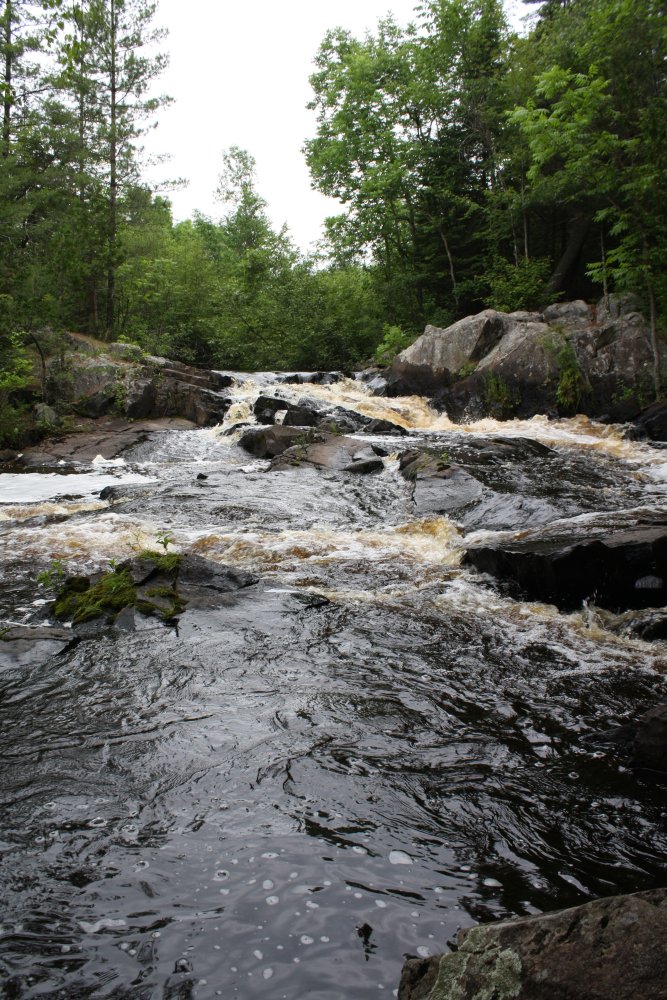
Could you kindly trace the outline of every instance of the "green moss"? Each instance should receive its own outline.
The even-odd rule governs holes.
[[[459,379],[464,379],[471,375],[476,371],[477,365],[474,361],[468,361],[460,368],[457,374]]]
[[[162,618],[166,622],[171,621],[183,612],[187,603],[181,599],[173,586],[158,585],[153,587],[146,588],[136,600],[135,606],[141,613]],[[148,600],[152,597],[156,600]]]
[[[172,552],[170,553],[161,553],[154,550],[145,549],[139,552],[137,558],[149,560],[154,564],[157,569],[163,572],[174,572],[179,569],[181,561],[181,554]]]
[[[104,575],[92,586],[86,577],[75,577],[68,579],[55,601],[54,610],[55,617],[78,624],[106,615],[116,615],[124,608],[135,604],[136,590],[129,573],[126,569],[117,569]]]

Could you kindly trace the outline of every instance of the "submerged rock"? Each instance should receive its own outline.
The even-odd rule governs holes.
[[[453,516],[465,526],[492,529],[517,528],[545,524],[562,516],[568,509],[570,502],[566,488],[561,495],[545,486],[545,470],[541,461],[553,454],[550,448],[529,439],[472,439],[452,442],[449,449],[440,453],[422,450],[405,451],[399,457],[399,470],[413,485],[412,497],[417,515],[442,514]]]
[[[658,889],[625,896],[610,897],[558,912],[478,926],[460,933],[456,953],[420,960],[410,960],[405,963],[398,994],[400,1000],[571,1000],[667,1000],[667,889]]]
[[[469,549],[464,558],[464,563],[516,586],[530,599],[553,603],[564,611],[579,608],[584,600],[590,600],[601,607],[615,610],[664,606],[667,601],[667,526],[647,527],[642,525],[593,539],[572,538],[571,543],[533,538]]]
[[[100,456],[106,459],[113,459],[145,440],[157,431],[190,429],[195,426],[192,422],[176,418],[130,422],[124,418],[107,416],[96,419],[83,419],[80,424],[80,430],[48,438],[36,446],[25,448],[19,463],[29,467],[54,466],[61,462],[89,462]]]
[[[130,631],[135,627],[134,611],[144,616],[156,617],[165,622],[173,622],[190,606],[210,605],[212,593],[228,594],[256,583],[258,578],[242,570],[211,562],[199,556],[147,550],[106,573],[68,577],[60,589],[55,601],[53,611],[55,617],[81,627],[96,621]]]

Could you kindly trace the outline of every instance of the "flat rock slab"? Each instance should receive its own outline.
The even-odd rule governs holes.
[[[571,544],[533,539],[468,549],[463,563],[515,585],[530,599],[552,603],[563,610],[574,610],[588,598],[601,607],[617,610],[663,606],[667,601],[667,526],[651,527],[641,526],[594,539],[573,540]]]
[[[151,433],[160,431],[190,429],[197,426],[193,422],[179,418],[165,418],[137,421],[131,421],[116,417],[104,417],[96,419],[80,420],[80,430],[44,440],[38,445],[24,450],[20,459],[20,464],[29,467],[51,466],[61,461],[78,463],[93,461],[98,455],[108,460],[117,457],[129,448],[143,440]]]
[[[398,993],[399,1000],[613,1000],[667,1000],[667,889],[651,891],[597,900],[579,907],[548,914],[478,926],[459,933],[457,952],[422,960],[409,960],[404,966]]]
[[[36,666],[47,661],[51,656],[63,650],[73,639],[72,630],[60,627],[40,626],[11,626],[0,633],[0,669],[27,665]]]

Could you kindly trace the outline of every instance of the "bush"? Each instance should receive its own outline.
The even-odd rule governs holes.
[[[516,264],[500,259],[496,261],[489,275],[490,295],[484,300],[487,307],[506,312],[536,309],[543,305],[546,295],[546,284],[550,269],[550,262],[548,258],[538,258],[536,259],[522,259]]]
[[[398,326],[385,324],[383,327],[383,339],[376,348],[374,358],[377,364],[382,365],[389,365],[395,356],[410,345],[414,339],[412,335],[405,332]]]

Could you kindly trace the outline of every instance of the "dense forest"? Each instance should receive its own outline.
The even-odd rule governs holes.
[[[329,219],[318,255],[303,256],[285,230],[275,232],[255,181],[252,151],[227,149],[217,191],[221,215],[174,222],[168,200],[142,182],[139,142],[168,99],[152,97],[165,59],[156,3],[145,0],[1,0],[0,19],[2,119],[0,141],[0,403],[5,414],[31,376],[32,356],[52,350],[61,330],[138,343],[144,350],[200,365],[239,369],[347,367],[393,353],[431,323],[441,326],[486,306],[507,310],[536,307],[565,297],[595,300],[612,289],[638,293],[656,334],[667,317],[667,21],[658,0],[548,0],[532,9],[532,26],[524,36],[511,31],[500,0],[424,0],[407,30],[388,18],[362,40],[339,27],[328,32],[316,54],[312,84],[313,135],[304,148],[315,188],[340,200],[342,213]]]

